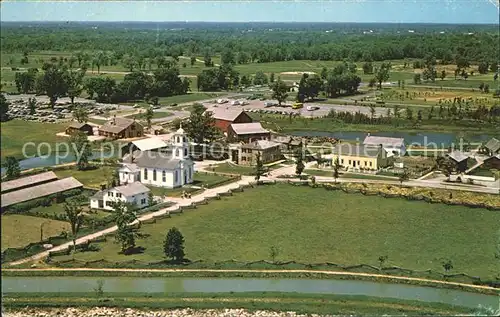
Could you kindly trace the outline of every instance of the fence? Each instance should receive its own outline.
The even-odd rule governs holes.
[[[484,279],[464,273],[458,273],[448,274],[429,269],[427,270],[413,270],[396,266],[384,267],[379,267],[369,264],[345,265],[328,262],[322,263],[302,263],[294,261],[280,262],[273,262],[264,260],[248,262],[233,260],[214,262],[201,260],[189,261],[182,263],[174,263],[170,261],[147,262],[138,260],[115,262],[102,259],[91,261],[84,261],[72,259],[61,261],[52,261],[51,264],[60,268],[90,268],[94,269],[103,268],[127,268],[160,269],[178,268],[189,269],[231,269],[235,270],[240,269],[255,269],[257,274],[271,274],[280,275],[287,272],[285,270],[309,270],[318,272],[308,272],[308,276],[315,274],[327,276],[320,271],[334,271],[350,273],[380,274],[398,277],[406,277],[421,278],[479,285],[487,285],[493,287],[500,287],[500,279],[492,280]],[[273,273],[257,272],[264,269],[271,270],[284,270],[285,272]],[[246,273],[233,272],[233,275],[243,275]],[[224,274],[231,274],[231,272],[224,272]],[[211,272],[212,276],[218,273]]]

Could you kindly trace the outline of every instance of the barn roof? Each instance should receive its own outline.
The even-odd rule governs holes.
[[[20,188],[29,186],[33,186],[40,183],[59,179],[54,172],[50,171],[51,172],[47,172],[29,176],[20,178],[13,180],[0,183],[1,192],[11,191]]]

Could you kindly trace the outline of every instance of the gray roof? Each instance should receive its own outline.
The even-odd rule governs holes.
[[[104,191],[100,191],[96,192],[92,197],[91,195],[91,199],[102,200],[104,197]]]
[[[291,142],[292,141],[292,137],[290,136],[276,136],[271,140],[275,142],[287,144]]]
[[[494,138],[491,138],[485,145],[486,149],[487,148],[494,153],[495,153],[500,150],[500,142],[498,139]]]
[[[116,133],[120,133],[134,123],[138,124],[139,125],[134,119],[131,119],[118,117],[110,120],[98,129],[107,132]]]
[[[145,151],[140,155],[136,161],[137,166],[141,168],[156,168],[173,169],[177,167],[180,162],[180,159],[173,159],[171,155],[168,153],[155,152],[149,151]]]
[[[213,118],[218,120],[233,121],[244,112],[245,111],[243,111],[239,109],[227,109],[217,108],[211,110]]]
[[[335,154],[351,156],[368,157],[378,157],[381,151],[381,149],[379,148],[363,146],[363,145],[341,144],[337,144],[333,149],[333,153]]]
[[[58,178],[54,172],[50,171],[51,172],[47,172],[29,176],[20,178],[13,180],[0,183],[1,192],[10,191],[19,188],[29,186],[33,186],[40,183],[58,179]]]
[[[235,133],[239,135],[252,134],[265,133],[269,133],[269,131],[263,128],[260,122],[255,122],[251,123],[245,123],[231,124],[231,127]]]
[[[125,185],[119,186],[112,188],[121,193],[125,196],[131,196],[140,194],[150,192],[150,189],[141,183],[139,182],[135,182]]]
[[[377,146],[381,144],[384,146],[387,146],[400,147],[404,145],[404,138],[380,137],[382,136],[371,136],[369,135],[364,139],[363,144],[366,145],[373,145]]]
[[[275,142],[266,140],[260,140],[247,144],[243,144],[242,147],[243,148],[255,149],[262,150],[280,146],[280,143]]]
[[[92,126],[87,123],[82,123],[75,121],[74,121],[69,124],[68,128],[73,128],[80,129],[85,126],[90,126],[92,129]]]
[[[457,162],[461,162],[467,159],[468,159],[468,155],[467,155],[460,151],[454,151],[450,153],[449,152],[448,157],[449,157],[455,161]]]
[[[39,198],[73,189],[78,188],[83,186],[79,181],[72,177],[68,177],[63,179],[19,190],[11,192],[1,195],[1,208],[8,206],[18,203],[27,201]]]
[[[119,169],[121,170],[126,168],[132,172],[133,173],[140,172],[140,168],[136,165],[138,164],[130,163],[123,163],[121,168]]]

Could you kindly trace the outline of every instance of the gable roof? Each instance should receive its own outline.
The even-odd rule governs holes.
[[[367,135],[363,142],[363,145],[379,146],[381,143],[383,146],[387,146],[400,147],[404,145],[404,138],[397,138],[387,137],[375,136]]]
[[[115,133],[119,133],[121,132],[130,126],[135,123],[136,124],[141,125],[133,119],[124,118],[118,117],[117,117],[110,120],[100,127],[99,130],[107,132]]]
[[[265,133],[269,133],[269,131],[263,128],[260,122],[254,122],[250,123],[244,123],[232,124],[230,125],[234,132],[239,135],[252,134]]]
[[[140,172],[140,168],[135,164],[131,163],[123,163],[119,170],[121,171],[126,170],[127,170],[131,172],[132,173]]]
[[[370,157],[374,158],[378,157],[382,149],[378,148],[361,145],[341,144],[337,144],[334,148],[332,152],[339,155],[353,156],[364,157]]]
[[[11,181],[1,182],[0,187],[0,191],[3,192],[15,190],[15,189],[29,186],[33,186],[40,183],[59,179],[54,172],[50,171],[51,172],[47,172],[34,175],[20,178]]]
[[[454,151],[450,153],[449,152],[448,157],[449,157],[455,161],[457,162],[461,162],[467,159],[468,159],[468,155],[467,155],[460,151]]]
[[[242,145],[242,148],[246,148],[253,149],[263,150],[271,148],[280,146],[280,143],[275,142],[266,140],[258,140],[251,143]]]
[[[26,188],[11,192],[1,195],[1,208],[8,206],[18,203],[35,199],[77,188],[84,186],[73,177],[69,177],[63,179],[54,181],[36,186]]]
[[[72,121],[69,125],[68,128],[73,128],[80,129],[84,127],[84,126],[88,126],[93,127],[90,124],[86,123],[81,123],[76,121]]]
[[[491,138],[485,145],[486,149],[487,148],[494,153],[495,153],[500,150],[500,142],[498,139],[494,138]]]
[[[140,139],[142,140],[137,140],[130,142],[134,145],[141,151],[147,151],[149,150],[163,148],[168,146],[168,143],[161,139],[162,138],[154,137],[149,137],[151,138]]]
[[[215,108],[217,109],[208,110],[212,113],[212,117],[217,120],[231,121],[231,122],[235,120],[243,113],[245,112],[240,109],[227,109]]]
[[[136,161],[137,166],[141,168],[153,168],[172,169],[176,168],[181,161],[178,159],[173,159],[171,155],[167,153],[144,151]]]
[[[133,182],[126,185],[118,186],[111,189],[113,189],[121,193],[125,196],[131,196],[144,193],[150,192],[150,189],[141,183],[139,182]]]

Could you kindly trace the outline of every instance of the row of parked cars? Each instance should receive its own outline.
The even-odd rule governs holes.
[[[299,116],[300,114],[301,113],[288,111],[282,110],[264,109],[257,109],[253,108],[251,109],[245,109],[246,112],[258,113],[273,114],[277,114],[288,115],[291,113],[295,116]]]

